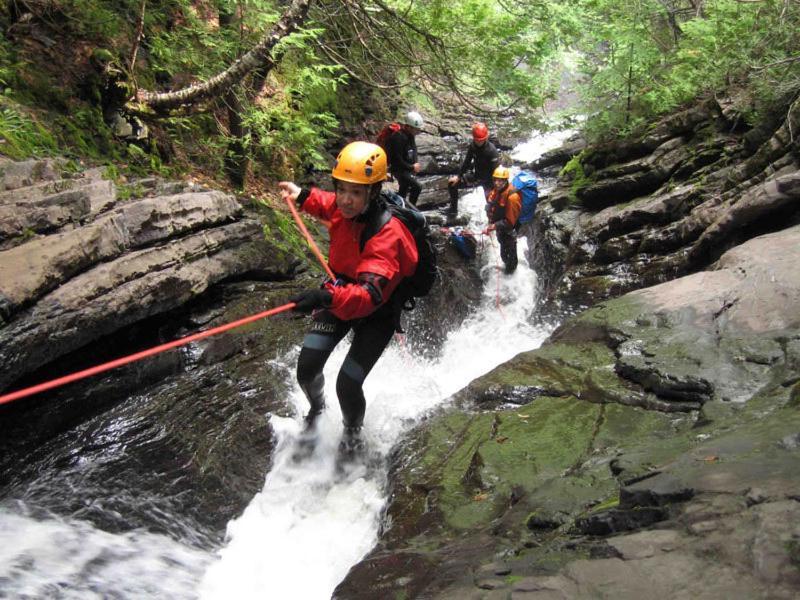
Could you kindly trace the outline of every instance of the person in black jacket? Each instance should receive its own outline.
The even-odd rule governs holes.
[[[399,184],[398,194],[415,206],[421,191],[421,185],[415,175],[420,171],[420,164],[417,160],[417,150],[415,137],[420,131],[424,123],[423,119],[417,111],[410,111],[405,117],[401,129],[392,134],[386,142],[386,149],[390,172]]]
[[[448,189],[450,201],[447,211],[447,216],[456,217],[458,210],[459,188],[470,188],[480,185],[483,189],[485,197],[489,194],[493,187],[492,173],[500,165],[500,155],[495,146],[488,139],[490,134],[487,127],[484,123],[478,122],[473,125],[472,130],[473,141],[468,148],[466,155],[457,175],[450,177],[448,181]]]

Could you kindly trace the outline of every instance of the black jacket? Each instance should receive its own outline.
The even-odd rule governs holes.
[[[390,135],[386,143],[386,147],[389,170],[395,173],[399,171],[413,172],[413,166],[417,161],[417,149],[415,137],[408,133],[404,128]]]
[[[458,173],[459,177],[463,177],[466,172],[472,168],[474,172],[476,180],[482,182],[491,182],[493,173],[495,169],[500,163],[500,156],[498,150],[488,139],[482,146],[478,146],[473,142],[470,143],[464,160]]]

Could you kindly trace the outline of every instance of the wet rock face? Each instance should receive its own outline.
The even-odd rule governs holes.
[[[0,197],[0,228],[5,234],[0,240],[0,307],[3,326],[0,330],[0,389],[40,366],[120,328],[178,307],[194,298],[219,281],[252,273],[272,273],[277,280],[292,275],[295,258],[283,257],[280,249],[263,239],[262,225],[245,211],[234,196],[184,185],[180,191],[151,179],[131,186],[124,193],[136,197],[120,198],[117,187],[94,171],[62,179],[51,162],[6,165],[5,190]],[[55,190],[69,188],[68,197]]]
[[[480,275],[478,262],[474,259],[468,259],[459,254],[449,237],[448,233],[434,223],[432,237],[437,255],[437,265],[439,269],[439,276],[429,295],[417,300],[417,307],[412,311],[403,314],[403,324],[408,333],[408,338],[415,350],[430,355],[434,354],[440,348],[448,333],[458,327],[480,302],[483,284]]]
[[[120,187],[97,171],[67,174],[56,160],[0,164],[0,389],[26,387],[283,304],[295,288],[281,282],[294,276],[299,259],[285,250],[277,227],[266,242],[263,228],[271,227],[270,216],[250,214],[233,196],[185,184],[146,178]],[[269,363],[301,340],[304,324],[284,316],[223,336],[208,339],[78,383],[0,407],[0,498],[22,502],[28,509],[84,518],[114,532],[142,527],[207,547],[218,542],[228,519],[238,514],[263,482],[272,445],[268,413],[288,414],[285,396],[286,371]],[[234,284],[245,278],[263,280]]]
[[[581,165],[559,181],[559,186],[539,204],[533,258],[543,289],[543,311],[566,315],[635,289],[655,285],[707,267],[726,250],[753,237],[800,223],[800,169],[789,132],[800,126],[800,106],[795,102],[756,148],[741,129],[732,126],[721,106],[711,105],[669,117],[643,137],[588,149],[574,159]],[[559,156],[566,158],[578,150],[574,149]]]
[[[274,360],[300,342],[305,328],[304,320],[288,315],[280,315],[240,330],[200,341],[91,379],[0,408],[3,435],[0,439],[0,498],[20,502],[32,513],[54,514],[90,521],[104,530],[116,532],[145,528],[206,549],[221,542],[227,522],[238,515],[261,487],[274,444],[269,415],[293,416],[285,399],[292,365],[281,366]],[[123,329],[111,338],[96,341],[90,355],[68,357],[31,376],[43,379],[57,371],[72,371],[126,353],[125,339],[145,347],[178,338],[202,327],[213,327],[278,305],[297,288],[289,283],[244,282],[217,286],[207,295],[172,313]]]

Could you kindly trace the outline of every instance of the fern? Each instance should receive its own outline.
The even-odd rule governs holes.
[[[57,142],[49,132],[37,122],[31,119],[11,106],[1,106],[0,111],[0,153],[14,159],[22,159],[32,156],[52,155],[57,149]]]

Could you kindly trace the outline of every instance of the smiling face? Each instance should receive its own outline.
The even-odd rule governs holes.
[[[348,219],[352,219],[365,212],[369,202],[369,185],[353,183],[339,180],[336,186],[336,202],[344,217]]]
[[[505,186],[508,182],[508,180],[504,178],[493,178],[493,184],[495,189],[499,191],[501,191]]]

